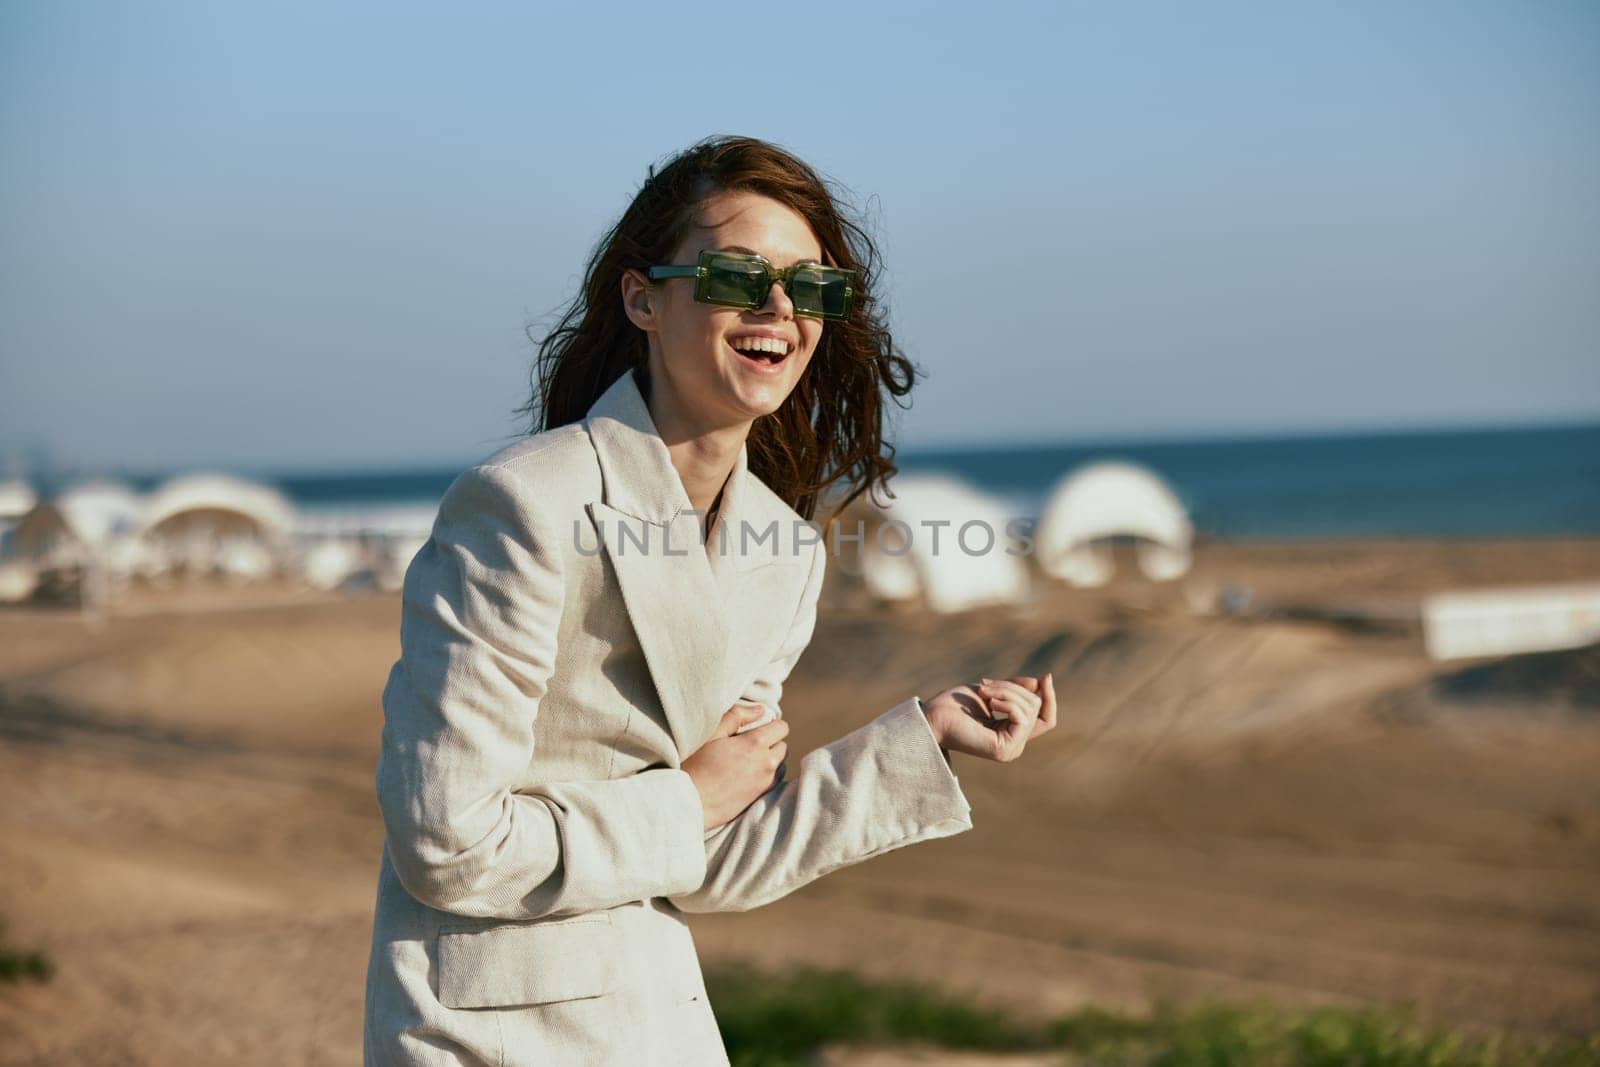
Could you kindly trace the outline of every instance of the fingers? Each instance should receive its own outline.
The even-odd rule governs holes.
[[[721,720],[722,725],[730,723],[736,726],[753,720],[763,712],[764,708],[758,704],[748,704],[740,703],[732,706],[724,713]]]
[[[1042,699],[1031,690],[1012,680],[984,679],[980,690],[988,700],[992,711],[998,710],[1006,713],[1005,717],[1021,725],[1031,727],[1041,708]]]
[[[1035,715],[1028,707],[1009,693],[1000,693],[991,698],[991,711],[996,718],[1022,728],[1030,728]]]
[[[766,709],[762,704],[734,704],[721,717],[715,736],[732,736],[764,714]]]
[[[747,734],[757,746],[766,747],[781,741],[790,731],[789,723],[781,716],[768,723],[748,731]]]
[[[1041,695],[1042,699],[1038,720],[1035,727],[1035,733],[1041,733],[1055,727],[1057,720],[1058,707],[1052,673],[1047,672],[1042,679]]]

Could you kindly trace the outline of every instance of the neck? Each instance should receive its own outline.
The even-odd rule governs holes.
[[[702,532],[708,531],[710,513],[737,461],[752,421],[719,424],[697,417],[655,379],[646,393],[646,403],[657,430],[666,446],[692,507],[701,514]]]

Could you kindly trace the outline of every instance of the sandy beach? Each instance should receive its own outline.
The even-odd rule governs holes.
[[[870,977],[923,979],[1027,1016],[1092,1006],[1145,1011],[1157,1000],[1407,1005],[1442,1025],[1570,1034],[1600,1030],[1600,648],[1458,664],[1429,662],[1413,617],[1419,596],[1437,590],[1600,578],[1600,539],[1518,541],[1350,541],[1204,544],[1183,582],[1156,586],[1129,579],[1093,594],[1048,586],[1032,604],[947,618],[871,606],[831,576],[817,633],[785,693],[792,763],[905,697],[1027,665],[1056,671],[1063,725],[1007,768],[955,756],[975,830],[838,871],[764,910],[694,918],[703,961],[846,966]],[[0,611],[0,911],[9,947],[42,950],[56,965],[52,981],[0,986],[0,1063],[358,1064],[365,961],[382,830],[372,791],[384,679],[398,652],[398,596],[339,598],[263,590],[144,594],[97,626],[65,611]],[[1198,615],[1192,608],[1222,588],[1249,592],[1243,615]]]

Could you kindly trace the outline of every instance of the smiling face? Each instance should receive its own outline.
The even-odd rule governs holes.
[[[623,277],[623,298],[629,318],[648,335],[651,407],[659,426],[668,423],[695,432],[743,423],[778,410],[802,377],[822,338],[823,320],[795,314],[787,293],[777,282],[769,289],[765,305],[757,309],[726,308],[695,302],[693,278],[648,281],[632,270]],[[819,240],[803,216],[776,200],[744,190],[716,193],[701,204],[670,263],[693,264],[702,250],[758,253],[779,270],[800,261],[823,262]]]

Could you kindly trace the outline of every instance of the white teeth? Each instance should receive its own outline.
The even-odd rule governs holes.
[[[740,351],[768,353],[785,357],[788,351],[788,344],[780,339],[754,336],[735,338],[729,342],[731,346]]]

